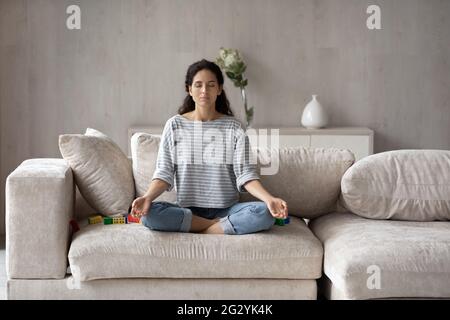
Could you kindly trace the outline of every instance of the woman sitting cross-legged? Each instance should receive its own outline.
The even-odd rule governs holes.
[[[224,79],[221,70],[215,63],[206,60],[202,60],[193,64],[188,68],[185,81],[185,86],[187,94],[177,114],[166,122],[161,138],[156,167],[149,189],[144,196],[136,198],[132,203],[131,214],[141,218],[142,224],[153,230],[178,232],[189,232],[215,234],[245,234],[268,230],[274,223],[274,218],[286,218],[288,213],[287,203],[283,200],[273,196],[263,187],[256,171],[256,164],[248,160],[251,155],[248,137],[239,121],[234,118],[223,88]],[[172,190],[176,183],[177,197],[177,204],[162,201],[153,202],[162,192]],[[262,201],[239,203],[239,192],[248,192]]]

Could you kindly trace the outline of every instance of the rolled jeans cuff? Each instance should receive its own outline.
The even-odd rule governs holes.
[[[190,209],[186,208],[182,208],[184,212],[184,214],[182,222],[180,228],[180,232],[189,232],[191,227],[192,221],[192,212]]]
[[[221,226],[224,233],[225,234],[233,235],[236,234],[236,231],[235,231],[233,226],[229,220],[228,217],[224,217],[219,220]]]

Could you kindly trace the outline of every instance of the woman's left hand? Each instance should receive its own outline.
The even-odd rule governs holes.
[[[287,203],[283,199],[277,198],[273,198],[269,199],[266,204],[270,212],[274,218],[283,219],[287,217],[288,215],[288,208]]]

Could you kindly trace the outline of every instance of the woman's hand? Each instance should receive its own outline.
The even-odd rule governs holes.
[[[283,219],[287,217],[288,215],[288,210],[287,203],[282,199],[273,197],[269,199],[266,203],[267,206],[270,211],[270,212],[274,218]]]
[[[145,197],[138,197],[133,201],[131,210],[130,214],[134,217],[141,217],[147,213],[151,205],[151,202],[149,198]]]
[[[255,197],[265,202],[272,216],[279,219],[285,219],[288,215],[288,210],[287,203],[283,199],[277,198],[273,196],[264,188],[259,180],[255,179],[248,182],[244,185],[245,189],[251,194]]]

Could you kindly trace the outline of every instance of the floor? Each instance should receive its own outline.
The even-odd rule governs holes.
[[[5,237],[4,235],[0,235],[0,300],[5,300],[6,298],[6,272],[5,267],[6,269],[5,260]]]

